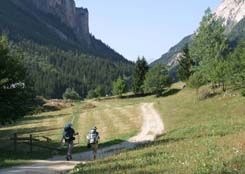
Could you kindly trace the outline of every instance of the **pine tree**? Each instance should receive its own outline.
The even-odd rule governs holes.
[[[147,63],[144,57],[140,58],[138,58],[138,60],[136,62],[135,68],[133,73],[132,86],[133,92],[136,94],[143,94],[144,90],[143,91],[143,86],[145,78],[145,76],[149,68]]]
[[[179,60],[179,64],[177,72],[178,77],[181,81],[186,82],[189,78],[191,76],[192,72],[193,61],[190,56],[189,51],[188,45],[186,45],[183,50],[182,53],[182,54]]]
[[[240,43],[240,44],[235,50],[235,51],[230,54],[229,59],[230,71],[229,71],[230,73],[228,77],[229,81],[229,83],[233,88],[238,89],[245,89],[245,39],[244,41]]]
[[[27,69],[28,76],[33,79],[34,85],[37,95],[43,96],[46,98],[62,98],[63,94],[67,88],[74,88],[79,94],[82,98],[86,97],[90,90],[95,90],[96,86],[101,86],[103,89],[105,94],[111,94],[112,88],[112,83],[118,76],[122,76],[128,79],[132,79],[132,73],[134,65],[132,62],[113,61],[90,55],[79,52],[69,51],[65,51],[60,49],[44,46],[25,40],[25,41],[11,45],[11,50],[19,50],[24,53],[23,61]]]
[[[27,76],[26,71],[21,61],[23,58],[21,54],[17,52],[10,53],[9,45],[8,40],[4,35],[0,39],[0,107],[0,121],[9,120],[14,120],[25,115],[27,112],[31,111],[34,103],[34,94],[31,83]]]

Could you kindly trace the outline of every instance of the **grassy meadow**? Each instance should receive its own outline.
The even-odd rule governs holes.
[[[101,101],[92,100],[76,103],[71,107],[60,111],[43,113],[38,115],[28,116],[14,124],[2,127],[0,127],[0,139],[2,139],[13,137],[13,133],[17,133],[19,137],[28,137],[31,133],[35,139],[44,136],[51,138],[52,142],[48,143],[42,142],[37,143],[53,148],[62,148],[61,152],[37,147],[33,146],[33,153],[29,154],[29,145],[21,143],[17,145],[17,153],[13,152],[14,147],[13,145],[13,141],[1,141],[0,148],[1,153],[0,160],[0,167],[5,167],[30,162],[31,159],[45,159],[53,155],[65,153],[65,147],[61,146],[60,142],[65,124],[72,121],[76,132],[79,132],[79,139],[77,136],[75,142],[76,143],[74,151],[79,152],[86,149],[86,136],[88,132],[92,127],[96,126],[101,135],[101,145],[106,146],[123,141],[136,134],[140,129],[142,120],[141,120],[139,104],[136,102],[115,101],[116,100],[107,100]]]
[[[71,173],[74,174],[91,174],[96,173],[111,174],[109,173],[118,174],[130,173],[135,174],[154,174],[158,173],[175,174],[245,174],[245,98],[235,94],[227,95],[221,94],[205,100],[198,101],[196,97],[196,91],[187,88],[181,91],[177,89],[163,97],[159,98],[152,97],[148,97],[140,99],[128,99],[127,102],[154,102],[156,108],[161,115],[164,122],[166,131],[164,135],[160,137],[154,142],[137,148],[133,150],[127,151],[105,159],[77,166]]]

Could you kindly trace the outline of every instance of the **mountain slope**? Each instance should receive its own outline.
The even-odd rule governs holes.
[[[84,98],[90,90],[94,90],[98,86],[103,89],[103,95],[111,93],[111,84],[118,76],[122,76],[126,79],[130,79],[133,67],[133,63],[129,61],[89,33],[89,27],[88,10],[83,8],[76,8],[74,0],[0,0],[0,33],[6,33],[11,41],[12,52],[21,52],[23,55],[23,62],[27,68],[30,78],[33,82],[37,95],[41,95],[48,98],[61,98],[66,88],[74,88]]]
[[[245,1],[243,0],[223,0],[222,2],[216,10],[215,12],[216,16],[223,18],[224,20],[225,25],[229,28],[233,28],[232,27],[243,19],[245,15]]]
[[[218,17],[220,17],[224,19],[224,23],[226,26],[229,37],[231,41],[231,44],[234,48],[243,37],[244,39],[244,27],[245,5],[245,1],[243,0],[223,0],[222,2],[214,13]],[[183,49],[184,45],[191,42],[191,38],[192,37],[188,36],[181,41],[176,45],[171,48],[178,48],[176,49],[171,49],[160,58],[153,62],[152,65],[159,64],[157,63],[162,63],[170,66],[171,67],[175,67],[181,50]]]
[[[38,94],[47,98],[62,98],[62,94],[65,92],[66,88],[74,88],[79,94],[82,98],[86,97],[89,91],[93,90],[99,86],[103,90],[102,95],[111,94],[112,82],[118,78],[118,76],[122,76],[126,78],[130,78],[134,64],[122,62],[115,62],[105,59],[99,57],[82,54],[70,51],[66,51],[59,49],[55,48],[55,49],[45,46],[43,46],[26,41],[22,41],[12,46],[12,50],[15,52],[23,52],[23,62],[27,68],[30,79],[34,82],[34,88]]]
[[[171,48],[168,52],[162,55],[161,58],[155,61],[151,64],[153,66],[157,64],[165,64],[172,67],[173,65],[174,67],[177,63],[176,56],[177,58],[179,54],[186,44],[190,42],[192,38],[192,35],[188,35],[190,36],[187,36],[183,39],[177,44]]]
[[[234,26],[234,27],[231,31],[229,35],[230,41],[232,46],[234,47],[239,44],[242,40],[245,40],[245,18],[243,18],[239,23]]]
[[[25,39],[30,40],[36,43],[49,46],[56,47],[67,50],[74,50],[104,58],[117,61],[126,61],[121,55],[117,53],[101,41],[97,39],[89,33],[88,9],[76,8],[74,0],[44,0],[40,1],[36,0],[2,0],[0,3],[0,31],[8,34],[11,40],[18,41]]]

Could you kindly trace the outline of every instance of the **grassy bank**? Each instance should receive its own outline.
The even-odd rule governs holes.
[[[30,146],[22,143],[18,144],[16,154],[14,151],[13,141],[1,141],[0,148],[1,155],[0,156],[0,167],[4,167],[26,163],[31,162],[32,159],[47,159],[47,158],[57,154],[65,154],[65,147],[59,145],[62,135],[64,125],[73,120],[73,124],[75,129],[79,134],[79,144],[76,144],[74,151],[78,152],[86,150],[86,135],[91,128],[96,125],[101,135],[101,145],[106,146],[123,141],[134,135],[140,130],[141,124],[141,120],[139,106],[136,102],[130,103],[122,101],[123,102],[108,101],[88,101],[74,104],[74,106],[60,111],[45,113],[33,116],[26,116],[23,120],[19,120],[16,124],[0,127],[0,139],[13,137],[13,133],[17,133],[19,137],[28,137],[31,133],[35,139],[44,136],[48,137],[52,140],[50,143],[42,142],[37,143],[43,145],[53,148],[62,147],[60,151],[46,149],[33,146],[33,153],[29,153]],[[78,138],[77,136],[75,142],[78,143]]]
[[[141,100],[155,102],[155,107],[160,113],[165,124],[166,131],[165,135],[159,137],[157,141],[127,152],[101,160],[78,166],[72,173],[78,174],[79,173],[101,173],[105,174],[113,173],[117,174],[130,173],[136,174],[147,173],[167,173],[171,174],[175,173],[180,174],[241,174],[245,173],[245,98],[238,96],[225,96],[221,95],[201,101],[196,100],[195,90],[185,89],[179,92],[177,90],[171,95],[160,98],[147,97]],[[136,102],[137,98],[132,100]]]

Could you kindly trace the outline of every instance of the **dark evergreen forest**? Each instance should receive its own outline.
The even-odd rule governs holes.
[[[73,51],[65,51],[60,49],[43,46],[34,43],[29,41],[24,41],[20,42],[11,44],[11,50],[15,52],[19,52],[23,54],[23,61],[28,73],[29,79],[31,79],[34,85],[35,90],[37,95],[43,96],[47,98],[62,98],[63,94],[67,88],[74,88],[78,92],[80,96],[84,98],[87,94],[89,90],[94,90],[97,86],[101,86],[105,92],[105,94],[111,94],[112,82],[120,76],[130,79],[131,74],[133,69],[133,64],[128,62],[122,61],[112,61],[98,57],[77,52]]]

